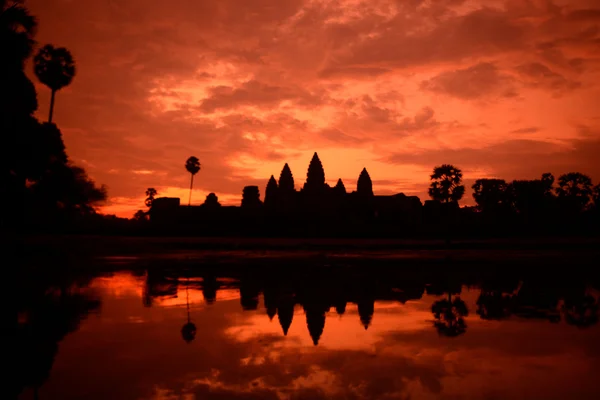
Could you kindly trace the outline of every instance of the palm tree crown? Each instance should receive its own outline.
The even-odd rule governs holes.
[[[70,52],[65,48],[56,48],[51,45],[44,45],[38,52],[34,58],[34,71],[40,82],[51,89],[51,102],[48,123],[52,122],[55,95],[57,91],[70,84],[76,72],[73,58]]]
[[[57,48],[49,44],[40,49],[34,58],[34,71],[40,82],[47,86],[53,91],[57,91],[70,84],[76,72],[74,61],[72,55],[67,49],[62,47]]]
[[[435,200],[448,203],[449,202],[457,202],[463,197],[465,190],[464,186],[461,185],[462,179],[462,171],[458,168],[452,165],[444,164],[443,165],[435,167],[433,173],[430,177],[432,182],[429,191],[429,195]]]
[[[200,171],[201,167],[198,157],[192,156],[187,159],[185,166],[186,170],[191,174],[194,175]]]
[[[186,169],[191,175],[190,192],[188,206],[192,205],[191,204],[191,198],[192,194],[193,182],[194,175],[200,171],[201,167],[198,157],[192,156],[187,159],[185,166]]]

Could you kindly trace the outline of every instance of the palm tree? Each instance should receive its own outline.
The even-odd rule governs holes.
[[[432,306],[432,312],[435,318],[434,325],[440,335],[451,337],[455,337],[465,333],[467,326],[463,317],[468,315],[468,310],[464,301],[457,297],[456,296],[453,300],[450,292],[448,292],[448,298],[436,301]]]
[[[48,44],[41,48],[34,58],[34,71],[40,82],[47,86],[51,89],[51,99],[48,123],[52,123],[52,119],[56,92],[71,83],[76,71],[74,61],[71,54],[67,49],[62,47],[58,48]]]
[[[191,321],[190,317],[189,296],[188,290],[189,282],[189,277],[186,286],[186,297],[187,319],[187,323],[185,323],[181,329],[181,333],[183,340],[187,343],[191,343],[195,338],[197,330],[196,325]]]
[[[186,169],[191,175],[190,191],[189,198],[188,206],[192,205],[191,204],[191,198],[192,194],[193,182],[194,175],[200,171],[201,167],[198,157],[192,156],[187,159],[185,166]]]
[[[435,167],[433,173],[430,177],[432,182],[429,190],[429,194],[433,200],[447,203],[454,202],[458,202],[463,197],[465,190],[464,186],[462,184],[462,171],[458,168],[452,165],[444,164],[443,165]]]
[[[155,188],[148,188],[146,191],[146,195],[147,197],[145,201],[145,205],[148,207],[151,207],[154,199],[157,194],[157,192]]]
[[[36,18],[32,16],[19,0],[0,0],[0,52],[3,60],[2,67],[15,67],[22,70],[24,61],[31,55],[35,43],[33,36],[35,35],[37,24]]]

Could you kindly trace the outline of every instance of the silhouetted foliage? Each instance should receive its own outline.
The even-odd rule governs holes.
[[[367,197],[372,197],[373,195],[372,182],[370,177],[366,169],[364,167],[359,176],[357,183],[357,193],[362,196]]]
[[[200,171],[201,167],[200,163],[197,157],[193,156],[192,156],[187,159],[185,166],[186,170],[191,174],[191,178],[190,189],[188,206],[192,205],[191,204],[191,201],[194,175],[198,173]]]
[[[145,205],[148,207],[151,207],[157,193],[156,189],[152,188],[148,188],[145,193],[147,197],[145,201]]]
[[[106,187],[97,188],[83,168],[66,164],[59,163],[52,166],[39,181],[32,184],[29,189],[33,211],[32,215],[36,217],[38,221],[45,221],[54,225],[60,221],[67,221],[76,216],[95,214],[94,207],[107,199]]]
[[[434,325],[440,335],[454,337],[465,333],[467,327],[463,317],[468,315],[468,310],[465,303],[458,297],[452,300],[450,293],[448,299],[438,300],[432,306],[432,312],[436,320]]]
[[[37,24],[36,18],[30,14],[29,10],[24,6],[23,1],[15,0],[2,0],[0,3],[0,54],[2,54],[2,67],[13,69],[22,70],[25,61],[32,53],[35,43],[34,36],[36,32]]]
[[[148,216],[146,212],[142,210],[139,210],[135,212],[133,218],[136,221],[141,222],[145,222],[148,220]]]
[[[599,318],[599,305],[597,299],[590,294],[585,292],[585,290],[582,290],[575,293],[569,293],[565,296],[562,309],[565,316],[565,321],[569,324],[582,328],[586,328],[596,324]]]
[[[203,204],[204,207],[212,209],[221,207],[221,205],[218,200],[218,198],[215,193],[209,193],[206,197],[205,201]]]
[[[511,315],[511,300],[512,298],[510,294],[505,294],[498,290],[486,291],[482,290],[482,291],[477,301],[477,309],[476,313],[483,319],[494,320],[502,319]]]
[[[509,191],[512,199],[513,207],[517,214],[522,215],[526,222],[532,222],[541,218],[552,209],[553,201],[553,189],[554,178],[552,174],[548,173],[544,173],[541,179],[537,180],[515,180],[509,186]]]
[[[477,204],[479,210],[483,212],[491,212],[506,211],[509,209],[511,200],[506,181],[502,179],[477,179],[472,187],[474,191],[473,196]]]
[[[560,200],[570,209],[575,212],[581,212],[586,209],[589,204],[592,200],[594,190],[591,178],[589,176],[576,172],[572,172],[560,176],[558,180],[558,187],[556,188],[556,192]]]
[[[11,342],[11,346],[17,347],[13,350],[18,355],[16,364],[11,366],[11,371],[16,381],[11,378],[11,383],[18,386],[17,392],[21,391],[26,387],[32,388],[36,393],[49,377],[58,349],[58,345],[68,334],[77,330],[81,321],[85,319],[90,313],[98,311],[100,307],[100,300],[92,290],[81,288],[72,282],[60,282],[54,283],[49,282],[30,284],[21,292],[26,300],[21,303],[19,311],[25,314],[27,318],[17,322],[16,342]]]
[[[19,1],[1,1],[0,6],[0,52],[2,59],[0,66],[0,128],[4,141],[0,158],[0,183],[2,210],[13,210],[2,216],[0,225],[14,229],[29,227],[52,227],[65,226],[84,216],[94,214],[94,206],[106,199],[105,187],[97,188],[82,168],[72,165],[67,157],[60,130],[52,123],[41,124],[32,116],[37,108],[37,98],[34,85],[24,74],[24,64],[33,51],[36,20]],[[72,71],[68,56],[62,51],[45,47],[36,58],[36,71],[44,84],[50,85],[56,90],[68,83],[65,79]],[[55,75],[62,74],[62,78]]]
[[[41,83],[51,89],[51,99],[48,122],[52,123],[55,98],[56,92],[61,89],[70,84],[76,72],[74,61],[70,52],[65,48],[61,47],[57,48],[48,44],[40,49],[34,58],[34,71]]]
[[[434,200],[447,203],[452,202],[458,202],[463,197],[465,190],[464,186],[462,184],[462,171],[454,166],[447,164],[436,166],[430,178],[432,182],[429,191],[430,197]]]

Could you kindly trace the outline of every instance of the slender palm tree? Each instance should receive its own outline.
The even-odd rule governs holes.
[[[191,204],[191,198],[192,194],[193,184],[194,175],[200,171],[201,167],[198,157],[192,156],[187,159],[185,166],[186,170],[191,174],[191,178],[190,189],[188,206],[192,205]]]
[[[70,84],[76,72],[75,65],[72,55],[67,49],[62,47],[58,48],[48,44],[41,48],[34,58],[34,71],[40,82],[51,89],[51,99],[48,123],[52,123],[53,112],[56,92],[66,86]]]

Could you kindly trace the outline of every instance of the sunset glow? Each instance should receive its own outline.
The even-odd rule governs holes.
[[[198,156],[203,169],[194,177],[193,205],[202,203],[208,193],[215,192],[223,205],[239,205],[244,185],[259,185],[262,196],[270,174],[278,177],[284,162],[289,162],[298,189],[303,184],[312,152],[318,151],[329,185],[342,178],[349,191],[355,190],[359,173],[365,166],[371,175],[375,194],[405,193],[426,199],[429,175],[434,164],[451,163],[463,169],[466,187],[480,177],[501,177],[508,180],[540,177],[543,172],[561,173],[578,171],[600,180],[600,119],[597,105],[600,98],[600,6],[597,0],[438,0],[434,1],[372,0],[239,0],[162,2],[154,0],[52,0],[28,0],[28,6],[39,19],[38,44],[52,43],[69,48],[77,62],[77,78],[61,92],[54,118],[63,133],[69,155],[99,183],[108,186],[109,199],[102,212],[128,217],[143,207],[146,187],[157,188],[159,196],[181,197],[186,205],[190,178],[183,165],[190,155]],[[39,116],[47,116],[50,92],[38,83]],[[469,189],[462,204],[473,204]]]

